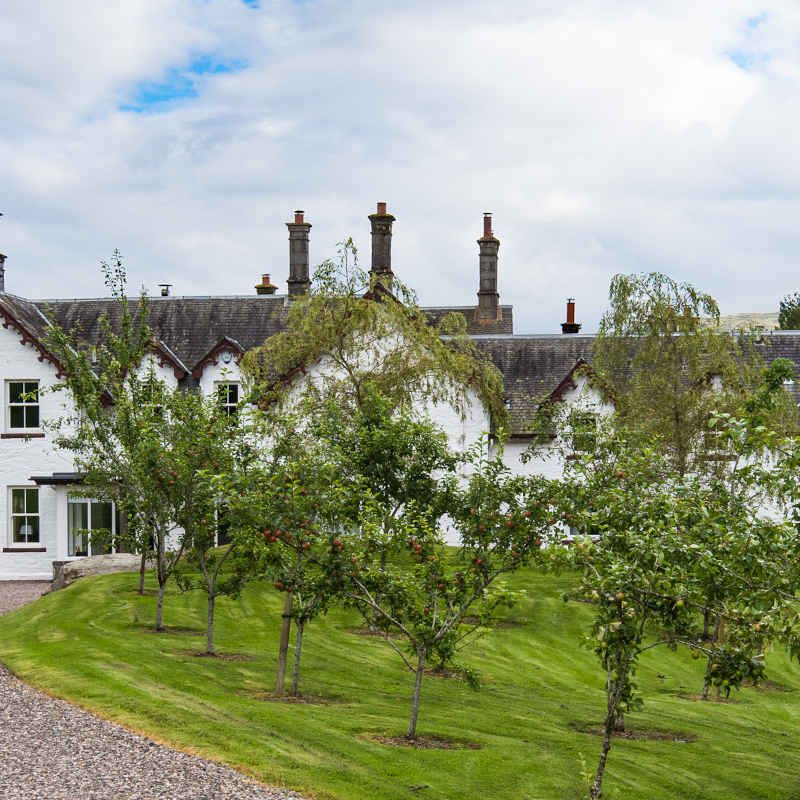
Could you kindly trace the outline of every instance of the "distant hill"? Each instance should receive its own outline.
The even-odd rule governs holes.
[[[743,313],[723,315],[720,318],[720,327],[725,330],[737,330],[755,327],[760,327],[768,331],[770,331],[778,328],[778,315],[775,311],[774,313]]]

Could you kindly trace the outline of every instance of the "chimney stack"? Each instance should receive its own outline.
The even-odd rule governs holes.
[[[499,294],[497,290],[498,282],[498,259],[499,241],[494,235],[492,228],[492,216],[490,212],[484,212],[483,223],[483,236],[477,240],[479,247],[479,282],[477,320],[484,323],[495,322],[500,319]]]
[[[377,212],[369,216],[371,224],[372,254],[371,268],[370,272],[371,286],[380,283],[388,292],[392,290],[393,273],[391,266],[391,247],[392,227],[395,217],[387,212],[387,202],[377,202]]]
[[[578,334],[582,325],[575,323],[575,302],[574,298],[567,298],[567,309],[566,322],[561,324],[563,334]]]
[[[258,295],[273,295],[276,293],[278,286],[271,284],[270,274],[263,274],[261,284],[257,284],[255,288]]]
[[[5,293],[5,265],[6,256],[0,253],[0,293]]]
[[[294,215],[294,222],[286,223],[289,233],[290,253],[289,257],[290,265],[290,271],[288,279],[288,294],[290,298],[305,295],[308,291],[310,285],[309,272],[309,231],[312,226],[304,221],[304,210],[295,210]],[[259,294],[274,294],[274,291],[259,292]],[[269,276],[265,276],[267,280],[269,286]]]

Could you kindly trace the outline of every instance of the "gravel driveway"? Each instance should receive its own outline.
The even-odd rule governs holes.
[[[48,590],[50,586],[50,581],[0,581],[0,614],[7,612],[36,599]]]
[[[156,744],[117,725],[104,721],[63,701],[54,699],[22,683],[0,665],[0,782],[0,797],[4,800],[215,800],[302,800],[301,796],[289,791],[256,784],[227,767]],[[36,598],[47,588],[47,584],[21,586],[23,582],[0,582],[0,613]]]

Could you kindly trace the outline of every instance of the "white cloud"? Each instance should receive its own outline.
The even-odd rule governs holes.
[[[0,25],[0,105],[13,111],[0,116],[1,251],[8,253],[8,287],[28,296],[82,295],[103,291],[96,264],[117,245],[127,257],[133,285],[171,281],[182,294],[250,292],[262,270],[282,282],[288,272],[285,223],[294,207],[304,207],[312,224],[313,260],[333,255],[336,240],[352,232],[369,260],[368,214],[385,198],[396,216],[394,267],[428,305],[475,303],[480,212],[491,209],[501,238],[501,299],[514,303],[518,331],[558,331],[566,295],[577,296],[579,317],[591,330],[604,306],[609,278],[616,271],[664,270],[716,294],[725,311],[772,310],[782,294],[795,289],[800,172],[794,152],[800,115],[794,103],[800,79],[800,12],[794,3],[709,0],[702,4],[586,0],[566,3],[508,0],[501,11],[487,3],[273,2],[253,10],[237,0],[91,2],[74,4],[6,2]],[[193,77],[197,96],[142,115],[118,110],[139,84],[157,82],[203,55],[248,63],[243,71]]]

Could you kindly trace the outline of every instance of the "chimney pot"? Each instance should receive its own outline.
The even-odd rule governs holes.
[[[382,215],[387,215],[387,204],[384,200],[377,203],[377,214]]]
[[[4,265],[6,260],[6,256],[0,252],[0,293],[5,292],[4,277],[5,273],[5,269]]]
[[[270,278],[270,274],[262,274],[262,279],[261,284],[256,285],[255,288],[258,295],[274,295],[276,292],[278,287],[272,284]]]
[[[575,298],[567,298],[567,305],[566,322],[561,324],[563,334],[578,334],[582,325],[575,323]]]
[[[485,238],[489,238],[493,237],[492,224],[492,216],[491,212],[484,212],[483,223],[483,235]]]
[[[295,224],[304,224],[304,210],[296,210],[294,213],[294,220]]]
[[[160,293],[162,297],[166,297],[170,296],[170,290],[172,286],[171,284],[161,283],[163,284],[159,284],[160,289]]]

